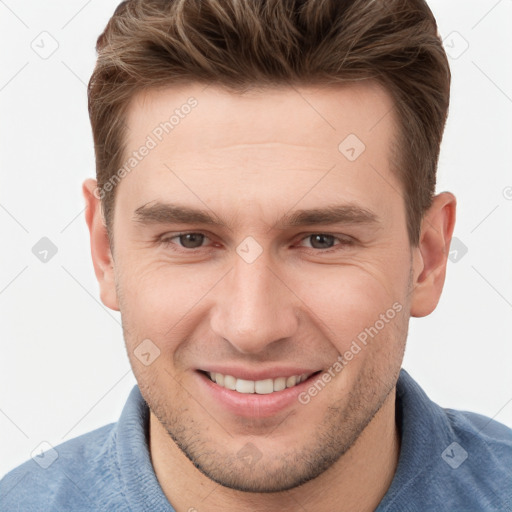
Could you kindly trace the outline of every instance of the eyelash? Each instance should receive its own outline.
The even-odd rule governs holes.
[[[315,232],[304,235],[301,239],[300,237],[299,242],[309,238],[314,235],[324,235],[332,237],[341,242],[333,248],[327,249],[323,249],[305,248],[313,251],[313,252],[322,254],[336,252],[345,247],[354,245],[354,239],[345,235],[341,237],[334,234],[322,232]],[[166,236],[160,239],[160,244],[176,252],[184,252],[193,253],[203,248],[203,247],[192,249],[183,248],[177,249],[174,248],[175,244],[170,241],[172,240],[188,234],[204,235],[208,240],[209,238],[205,233],[201,232],[192,231],[190,232],[183,232],[174,234],[171,236]]]

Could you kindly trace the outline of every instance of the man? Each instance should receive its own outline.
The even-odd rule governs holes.
[[[448,251],[455,221],[456,198],[448,191],[434,196],[437,160],[449,103],[450,72],[432,14],[423,0],[286,1],[282,0],[134,0],[121,3],[98,41],[98,62],[89,85],[89,108],[96,150],[97,180],[87,179],[83,186],[94,267],[104,305],[121,312],[127,351],[137,382],[118,421],[56,447],[59,458],[45,470],[30,461],[10,472],[0,483],[1,510],[232,511],[317,511],[512,510],[512,430],[479,414],[444,409],[433,403],[401,367],[410,317],[425,317],[436,308],[444,283]]]

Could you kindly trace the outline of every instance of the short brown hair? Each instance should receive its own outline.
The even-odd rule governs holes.
[[[409,239],[412,245],[418,245],[421,222],[435,192],[437,162],[449,105],[450,69],[437,29],[435,18],[424,0],[126,0],[119,5],[97,42],[98,60],[88,86],[89,111],[95,146],[97,180],[110,241],[116,187],[103,189],[123,163],[125,131],[124,119],[127,107],[134,94],[145,89],[187,82],[215,83],[235,92],[259,86],[338,84],[364,79],[374,79],[392,95],[399,127],[396,137],[395,171],[403,185]]]

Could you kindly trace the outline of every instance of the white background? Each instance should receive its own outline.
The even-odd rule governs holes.
[[[102,306],[92,266],[81,191],[83,179],[94,176],[94,154],[86,101],[86,86],[95,63],[95,41],[119,2],[110,0],[64,0],[47,2],[2,0],[0,6],[1,65],[0,70],[0,231],[2,235],[0,275],[0,476],[26,459],[43,440],[55,445],[116,420],[134,383],[122,336],[119,314]],[[424,319],[412,319],[404,366],[434,400],[443,406],[482,413],[512,427],[512,346],[509,339],[512,324],[512,75],[510,63],[512,0],[430,0],[449,53],[453,76],[451,108],[440,160],[438,191],[450,190],[458,197],[458,219],[454,234],[469,250],[456,263],[450,262],[444,293],[436,312]],[[59,250],[47,264],[37,260],[31,249],[42,237],[48,237]],[[47,51],[56,40],[59,48],[45,60],[31,48],[43,38]]]

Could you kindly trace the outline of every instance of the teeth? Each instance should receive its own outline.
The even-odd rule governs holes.
[[[231,390],[235,390],[240,393],[249,394],[269,394],[276,391],[281,391],[287,388],[292,387],[307,379],[312,374],[305,374],[287,377],[280,377],[273,379],[267,379],[256,381],[242,379],[238,379],[230,375],[225,375],[214,372],[207,372],[211,380],[215,382],[220,386]]]
[[[280,377],[275,379],[274,378],[273,386],[273,390],[276,391],[280,391],[285,389],[286,387],[286,380],[288,380],[284,377]]]
[[[288,387],[292,387],[296,385],[297,381],[297,378],[300,382],[300,375],[299,377],[293,376],[291,376],[287,378],[286,382],[286,386]]]
[[[236,380],[233,376],[227,375],[225,376],[224,377],[224,387],[231,390],[235,390],[236,388]],[[217,383],[222,386],[221,382],[222,378],[218,381],[216,380]]]
[[[254,393],[255,387],[255,383],[256,382],[247,380],[241,379],[237,379],[236,382],[236,391],[240,392],[241,393]]]
[[[254,388],[256,393],[261,394],[268,394],[273,392],[274,390],[273,383],[273,379],[264,379],[266,380],[255,381],[255,385]]]
[[[215,379],[216,383],[222,386],[224,386],[224,381],[225,383],[224,377],[225,376],[219,373],[216,373],[215,375]]]

